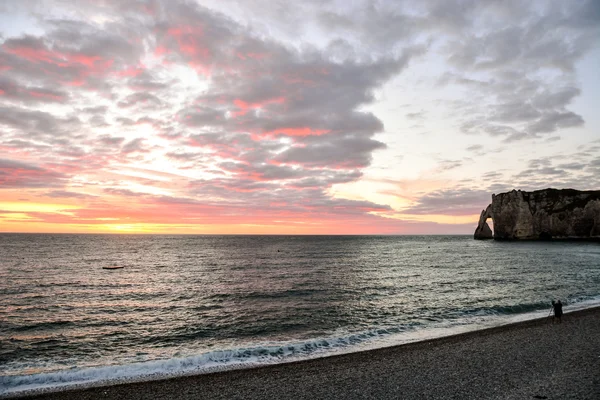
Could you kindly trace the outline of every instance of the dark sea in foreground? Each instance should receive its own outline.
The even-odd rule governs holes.
[[[0,396],[29,390],[120,381],[149,379],[284,362],[393,345],[549,315],[551,299],[562,298],[566,311],[600,305],[600,245],[596,243],[564,242],[512,242],[474,241],[471,236],[217,236],[0,234]],[[113,270],[102,269],[109,266],[125,267]]]

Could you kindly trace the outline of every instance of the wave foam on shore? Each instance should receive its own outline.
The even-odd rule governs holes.
[[[549,310],[538,310],[531,312],[508,315],[489,314],[475,315],[460,319],[447,321],[441,321],[426,328],[415,326],[390,327],[370,330],[364,332],[290,343],[266,343],[244,348],[214,351],[198,355],[128,364],[85,368],[75,368],[55,372],[25,375],[11,375],[0,377],[0,397],[12,397],[43,392],[49,392],[71,388],[93,387],[119,383],[155,380],[181,376],[201,374],[236,369],[250,368],[263,365],[283,363],[388,347],[437,338],[530,320],[549,317]],[[565,313],[600,306],[600,297],[566,306]]]

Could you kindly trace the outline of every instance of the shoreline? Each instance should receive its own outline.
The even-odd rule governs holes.
[[[451,393],[460,398],[510,398],[508,389],[517,394],[535,382],[539,391],[545,388],[561,396],[545,398],[600,398],[600,374],[590,375],[591,371],[600,371],[600,306],[565,313],[563,324],[549,324],[549,318],[545,317],[394,346],[291,362],[201,374],[79,388],[54,389],[40,389],[0,396],[4,398],[58,399],[129,398],[212,398],[414,398],[427,393],[425,399]],[[560,364],[568,364],[570,369],[567,379],[559,368]],[[478,384],[478,375],[491,376]],[[529,355],[527,363],[520,355]],[[493,385],[497,389],[490,391],[488,385]],[[473,383],[465,386],[464,381]],[[373,397],[373,391],[380,394]]]

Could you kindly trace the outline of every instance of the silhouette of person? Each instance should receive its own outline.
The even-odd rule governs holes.
[[[562,321],[562,313],[563,315],[562,306],[563,306],[560,300],[556,301],[556,303],[553,299],[552,304],[554,312],[554,321],[552,322],[561,323]]]

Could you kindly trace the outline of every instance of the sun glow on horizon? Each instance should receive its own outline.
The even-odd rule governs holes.
[[[596,24],[597,2],[585,1],[541,7],[536,3],[505,2],[463,10],[460,0],[446,0],[442,9],[434,2],[420,3],[358,0],[351,3],[283,2],[265,12],[253,2],[165,0],[146,2],[12,2],[0,15],[0,231],[227,234],[419,234],[472,233],[492,194],[516,189],[535,190],[553,186],[584,190],[600,185],[600,121],[597,110],[600,24]],[[550,24],[560,35],[547,34]],[[344,24],[323,24],[332,18]],[[388,29],[400,23],[405,29]]]
[[[48,203],[18,202],[0,202],[0,211],[21,212],[21,213],[34,212],[59,213],[64,212],[70,210],[75,210],[83,207],[79,205],[65,204]]]

